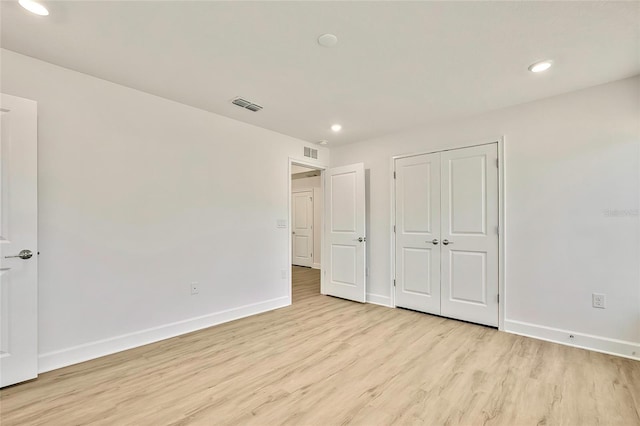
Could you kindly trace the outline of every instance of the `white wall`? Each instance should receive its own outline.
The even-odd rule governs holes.
[[[387,136],[331,149],[331,167],[363,161],[370,174],[370,222],[368,291],[372,299],[389,301],[391,265],[390,238],[391,156],[423,152],[492,141],[504,134],[506,154],[506,293],[501,297],[506,303],[506,330],[631,356],[640,357],[640,219],[638,212],[640,201],[640,76],[466,119],[429,126],[411,132]],[[604,310],[591,308],[591,292],[606,293],[608,307]],[[575,337],[569,341],[570,331]]]
[[[317,176],[313,177],[296,179],[292,179],[292,190],[309,189],[313,191],[314,208],[313,219],[314,224],[313,241],[313,268],[320,269],[321,267],[321,241],[323,210],[323,194],[321,184],[321,176]]]
[[[44,371],[224,321],[289,304],[289,282],[280,271],[288,271],[288,229],[276,228],[276,220],[288,218],[289,156],[304,160],[302,141],[78,73],[2,49],[1,92],[38,101],[39,116],[39,248],[40,252],[39,313],[40,371]],[[313,145],[319,152],[318,164],[328,163],[328,150]],[[190,296],[190,282],[199,281],[199,295]],[[255,171],[232,179],[238,169]]]

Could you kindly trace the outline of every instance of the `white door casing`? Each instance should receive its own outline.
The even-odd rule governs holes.
[[[397,306],[440,315],[440,153],[435,153],[398,159],[395,163],[396,177],[396,284],[395,297]]]
[[[0,388],[37,377],[37,199],[37,102],[3,94],[0,97],[0,241]],[[26,249],[32,251],[32,257],[27,259],[6,256],[14,256]]]
[[[365,184],[364,167],[362,163],[328,169],[326,173],[325,194],[325,233],[326,249],[323,256],[323,265],[326,274],[323,284],[322,293],[364,303],[366,291],[365,262],[366,251],[365,218]]]
[[[305,191],[297,191],[292,193],[292,265],[311,267],[313,264],[313,249],[314,245],[313,234],[313,193],[310,189]]]
[[[498,287],[498,241],[498,155],[496,143],[468,148],[443,152],[441,165],[442,187],[441,195],[442,217],[442,296],[441,313],[445,316],[498,327],[499,318]]]

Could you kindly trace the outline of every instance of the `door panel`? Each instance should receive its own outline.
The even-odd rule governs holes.
[[[313,195],[312,191],[301,191],[292,193],[292,261],[293,265],[311,267],[313,263]]]
[[[486,253],[478,252],[455,250],[450,250],[450,297],[452,301],[471,303],[486,305],[487,300],[486,291],[487,276]]]
[[[403,279],[401,288],[404,292],[409,293],[431,296],[433,295],[431,276],[432,267],[431,260],[431,250],[427,249],[420,249],[403,247],[402,261],[403,261],[401,268]]]
[[[442,291],[441,310],[442,315],[488,325],[498,326],[498,187],[497,144],[480,146],[443,152],[442,157],[442,266],[441,287]],[[445,244],[445,239],[451,243]]]
[[[470,234],[486,235],[486,189],[486,159],[484,155],[465,158],[454,158],[449,160],[449,178],[448,197],[450,204],[448,209],[450,217],[449,222],[450,226],[449,235]]]
[[[331,248],[331,263],[332,261],[331,278],[332,282],[355,287],[357,284],[357,247],[351,246],[345,246],[334,244]]]
[[[440,239],[440,153],[398,159],[395,163],[396,179],[396,280],[395,301],[398,306],[440,315],[440,246],[431,241]]]
[[[35,102],[2,94],[0,100],[0,302],[0,388],[37,377],[37,132],[37,111]],[[23,258],[13,256],[26,249],[32,251],[32,256]]]
[[[361,302],[365,302],[366,287],[365,276],[365,249],[366,245],[365,226],[365,191],[364,168],[362,163],[327,170],[326,175],[326,232],[326,245],[328,256],[325,279],[323,282],[322,293]]]
[[[334,232],[352,233],[356,232],[356,209],[355,202],[357,181],[357,174],[354,172],[330,176],[330,187],[332,188],[331,201],[331,231]]]
[[[296,260],[305,259],[309,259],[309,250],[308,248],[310,244],[307,236],[298,235],[294,235],[294,264],[296,264]],[[305,264],[300,266],[306,266]]]

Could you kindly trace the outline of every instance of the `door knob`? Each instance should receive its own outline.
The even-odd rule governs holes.
[[[435,238],[431,241],[427,241],[428,244],[430,242],[434,245],[438,245],[439,241],[437,238]]]
[[[20,258],[24,260],[30,259],[33,255],[33,253],[31,250],[25,249],[23,250],[21,250],[18,255],[6,256],[4,257],[7,258]]]
[[[448,240],[449,239],[444,239],[442,242],[443,245],[446,245],[453,244],[453,242]]]
[[[360,237],[355,241],[362,242],[366,242],[366,238]]]

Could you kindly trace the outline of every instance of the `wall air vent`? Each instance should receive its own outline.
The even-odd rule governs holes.
[[[317,159],[318,157],[318,151],[319,150],[308,147],[304,147],[304,156],[310,158]]]
[[[257,104],[251,102],[243,98],[239,97],[237,97],[231,101],[233,104],[238,106],[249,110],[255,112],[259,111],[263,109],[263,107]]]

